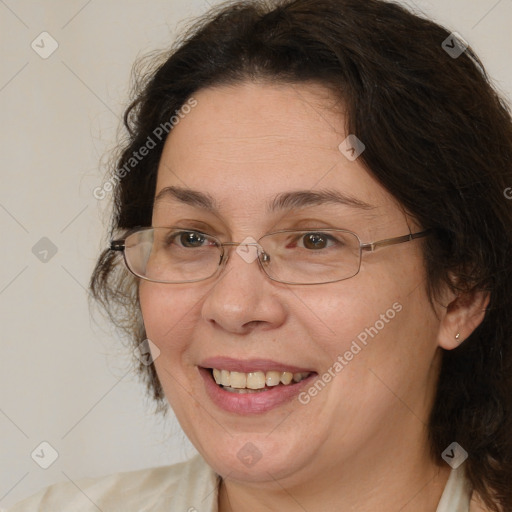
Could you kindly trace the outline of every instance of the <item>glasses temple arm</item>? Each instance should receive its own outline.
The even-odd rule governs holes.
[[[431,229],[416,233],[411,233],[407,235],[381,240],[376,242],[370,243],[361,244],[361,250],[373,251],[380,247],[384,247],[397,244],[407,242],[419,238],[424,237],[431,233]]]
[[[125,240],[123,239],[121,240],[115,240],[111,241],[110,246],[110,250],[115,251],[124,251],[125,247]]]

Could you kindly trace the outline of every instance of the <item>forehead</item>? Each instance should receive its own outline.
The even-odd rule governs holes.
[[[251,82],[202,90],[193,95],[198,104],[173,129],[167,139],[159,166],[155,207],[178,200],[176,190],[166,193],[165,189],[173,189],[202,191],[210,200],[210,205],[227,214],[246,211],[255,214],[271,213],[274,205],[288,201],[288,207],[302,194],[302,206],[312,206],[315,201],[304,201],[304,193],[324,195],[325,204],[335,204],[327,196],[336,196],[348,199],[346,206],[359,204],[366,212],[380,210],[379,215],[384,211],[396,209],[396,203],[365,169],[360,160],[350,161],[339,148],[345,139],[343,106],[328,90],[313,84],[273,84]],[[194,207],[202,208],[200,201],[195,201]],[[290,192],[295,192],[295,199],[290,199]]]

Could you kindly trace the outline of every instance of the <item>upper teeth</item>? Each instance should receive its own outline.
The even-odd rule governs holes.
[[[217,384],[233,388],[263,389],[265,386],[275,386],[281,383],[288,386],[292,381],[298,382],[310,375],[310,372],[301,372],[297,373],[273,371],[264,372],[260,371],[245,373],[225,370],[213,369],[213,376]]]

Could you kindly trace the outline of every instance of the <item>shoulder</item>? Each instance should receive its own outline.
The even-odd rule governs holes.
[[[53,512],[61,510],[72,510],[76,512],[85,512],[103,510],[110,512],[133,510],[149,511],[156,510],[187,510],[195,508],[209,512],[215,510],[217,494],[217,476],[200,456],[196,456],[188,461],[169,466],[119,473],[100,478],[85,479],[74,482],[69,481],[51,486],[14,506],[7,512],[25,512],[37,510],[41,512]]]

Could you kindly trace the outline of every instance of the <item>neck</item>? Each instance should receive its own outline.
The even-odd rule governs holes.
[[[327,468],[323,474],[318,473],[299,484],[290,485],[288,481],[271,479],[267,482],[250,483],[228,480],[222,480],[219,491],[219,512],[247,512],[255,510],[289,512],[300,510],[321,510],[325,512],[373,512],[377,510],[381,512],[416,512],[420,510],[426,512],[435,512],[450,473],[449,466],[439,467],[430,460],[427,453],[421,459],[408,453],[396,453],[394,457],[387,458],[375,457],[366,464],[359,459],[355,464],[345,463],[343,467]],[[346,472],[345,467],[351,468]]]

